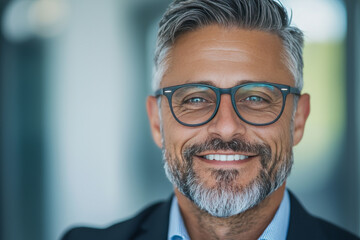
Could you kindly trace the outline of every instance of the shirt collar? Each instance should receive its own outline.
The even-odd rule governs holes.
[[[180,211],[178,203],[176,196],[174,196],[172,200],[170,212],[169,227],[168,236],[168,240],[190,240],[190,238],[188,234],[182,217]]]
[[[281,203],[273,219],[259,238],[259,240],[279,240],[286,239],[289,224],[290,214],[290,201],[289,194],[286,189]],[[190,238],[187,231],[182,218],[176,197],[174,195],[172,202],[170,212],[169,224],[168,235],[168,240],[190,240]]]
[[[285,190],[283,198],[281,203],[274,217],[263,233],[259,238],[259,240],[279,240],[286,239],[289,224],[290,214],[290,201],[289,194],[287,190]]]

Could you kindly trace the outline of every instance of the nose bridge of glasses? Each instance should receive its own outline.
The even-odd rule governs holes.
[[[238,119],[236,112],[234,108],[233,101],[231,94],[231,89],[219,89],[222,90],[226,90],[221,92],[220,91],[220,96],[219,96],[217,113],[218,117],[223,118],[221,117],[226,116],[227,119],[230,115],[232,119]]]
[[[225,104],[230,104],[228,105],[232,107],[230,108],[234,108],[232,101],[233,103],[233,88],[218,88],[219,90],[219,99],[218,104],[219,102],[219,109],[222,102],[223,102],[222,99],[224,94],[229,95],[229,100],[231,100],[227,103]],[[235,109],[233,109],[233,111],[236,115]]]
[[[230,94],[231,96],[231,92],[232,88],[218,88],[219,90],[220,95],[226,94]]]

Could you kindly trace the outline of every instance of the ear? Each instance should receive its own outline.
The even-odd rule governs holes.
[[[305,124],[310,112],[310,98],[309,94],[304,94],[302,95],[301,95],[298,101],[297,109],[295,114],[294,123],[294,146],[298,144],[301,140],[303,136],[304,132]]]
[[[147,112],[150,124],[150,126],[153,138],[156,144],[161,148],[162,146],[162,138],[160,128],[160,123],[159,108],[157,102],[157,98],[153,96],[149,96],[147,99],[146,104]]]

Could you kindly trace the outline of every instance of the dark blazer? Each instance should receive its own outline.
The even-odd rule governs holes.
[[[105,229],[98,229],[82,227],[72,229],[65,234],[62,240],[166,240],[168,232],[169,215],[171,203],[171,198],[168,201],[155,204],[147,208],[134,217],[126,221],[116,224]],[[359,240],[359,238],[344,230],[328,222],[312,216],[304,209],[291,192],[290,195],[290,204],[291,208],[290,213],[290,220],[287,239],[288,240]]]

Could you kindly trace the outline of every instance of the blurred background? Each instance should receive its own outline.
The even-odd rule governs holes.
[[[146,96],[151,93],[152,61],[158,22],[170,0],[0,0],[0,154],[0,238],[6,240],[39,240],[58,239],[65,230],[72,226],[81,225],[103,227],[131,216],[151,202],[169,197],[172,189],[163,172],[161,154],[153,142],[150,134],[145,107]],[[305,91],[311,94],[311,112],[303,141],[295,149],[295,164],[288,183],[289,188],[297,195],[309,211],[343,227],[358,235],[360,226],[360,182],[359,177],[360,147],[360,98],[360,0],[288,0],[283,2],[293,13],[293,23],[305,31],[306,43],[304,52],[305,64]]]

